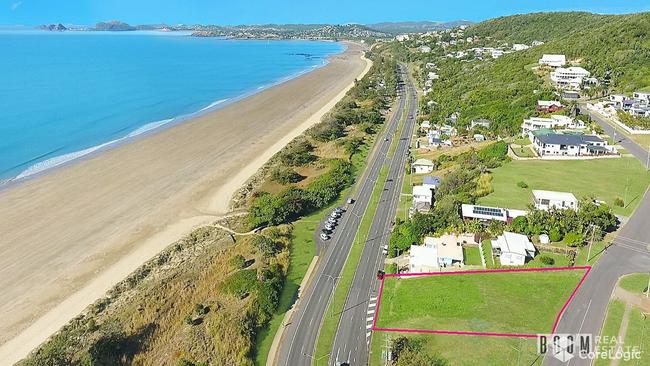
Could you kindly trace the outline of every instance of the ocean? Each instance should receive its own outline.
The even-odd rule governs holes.
[[[180,123],[192,117],[221,107],[246,96],[324,65],[328,56],[342,52],[345,46],[332,42],[237,40],[191,37],[185,33],[143,32],[78,32],[0,31],[0,45],[3,55],[0,59],[0,183],[23,179],[164,127]]]

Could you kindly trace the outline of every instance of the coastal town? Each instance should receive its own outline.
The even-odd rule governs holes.
[[[650,62],[650,13],[604,14],[578,11],[506,12],[491,19],[411,22],[210,24],[200,17],[186,23],[154,22],[135,25],[121,21],[75,22],[53,19],[0,34],[29,47],[59,45],[91,49],[104,60],[129,52],[136,56],[119,74],[121,95],[130,76],[142,81],[134,96],[159,87],[152,75],[192,66],[215,78],[208,82],[189,72],[175,82],[188,94],[222,88],[231,94],[204,107],[205,101],[189,103],[183,111],[201,106],[199,112],[122,130],[118,144],[86,148],[79,159],[64,160],[76,152],[54,158],[56,170],[9,178],[0,198],[3,300],[0,304],[0,365],[40,366],[87,365],[445,366],[450,365],[650,365],[650,194]],[[211,57],[227,63],[248,86],[242,91],[210,67]],[[125,110],[135,116],[148,110],[133,109],[138,101],[112,102],[109,114],[94,122],[98,126]],[[147,103],[172,109],[172,99]],[[54,57],[53,68],[76,60]],[[42,207],[56,207],[55,214],[42,218]],[[182,52],[196,52],[200,59],[186,58]],[[93,75],[99,64],[78,75]],[[39,158],[29,164],[48,165]]]

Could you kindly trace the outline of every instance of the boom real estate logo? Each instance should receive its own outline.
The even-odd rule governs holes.
[[[603,336],[595,337],[591,334],[541,334],[537,336],[537,349],[539,354],[544,355],[549,354],[553,357],[563,362],[568,362],[574,358],[595,360],[595,359],[618,360],[628,361],[640,359],[642,353],[639,345],[624,345],[622,337]]]

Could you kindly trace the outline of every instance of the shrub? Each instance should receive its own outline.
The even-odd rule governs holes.
[[[580,246],[583,244],[584,240],[584,236],[583,234],[571,231],[571,232],[566,233],[564,237],[564,241],[568,246],[573,247]]]
[[[397,273],[398,272],[398,268],[396,263],[392,263],[388,265],[386,269],[386,273],[393,274]]]
[[[304,179],[305,177],[301,175],[291,168],[287,167],[278,167],[271,172],[271,180],[281,184],[285,184],[296,183]]]
[[[552,228],[549,232],[549,237],[552,242],[558,242],[562,240],[562,235],[561,231],[557,228]]]
[[[625,203],[624,204],[624,200],[619,197],[616,197],[614,201],[614,205],[620,207],[624,207]]]
[[[316,157],[310,153],[314,150],[314,146],[305,138],[297,138],[285,147],[279,154],[280,161],[287,166],[299,166],[308,164],[316,160]]]
[[[246,262],[245,258],[241,255],[236,255],[231,258],[230,262],[234,269],[240,269],[244,268]]]
[[[519,181],[517,184],[517,186],[523,189],[525,189],[529,187],[524,181]]]
[[[547,265],[553,265],[555,262],[554,258],[553,258],[549,256],[543,255],[539,257],[540,262]]]

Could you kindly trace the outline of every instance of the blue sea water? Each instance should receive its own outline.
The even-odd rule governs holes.
[[[0,31],[0,170],[0,182],[30,176],[157,128],[174,124],[198,113],[202,113],[325,64],[327,56],[342,52],[344,45],[330,42],[233,40],[191,37],[187,34],[154,32],[80,32]]]

